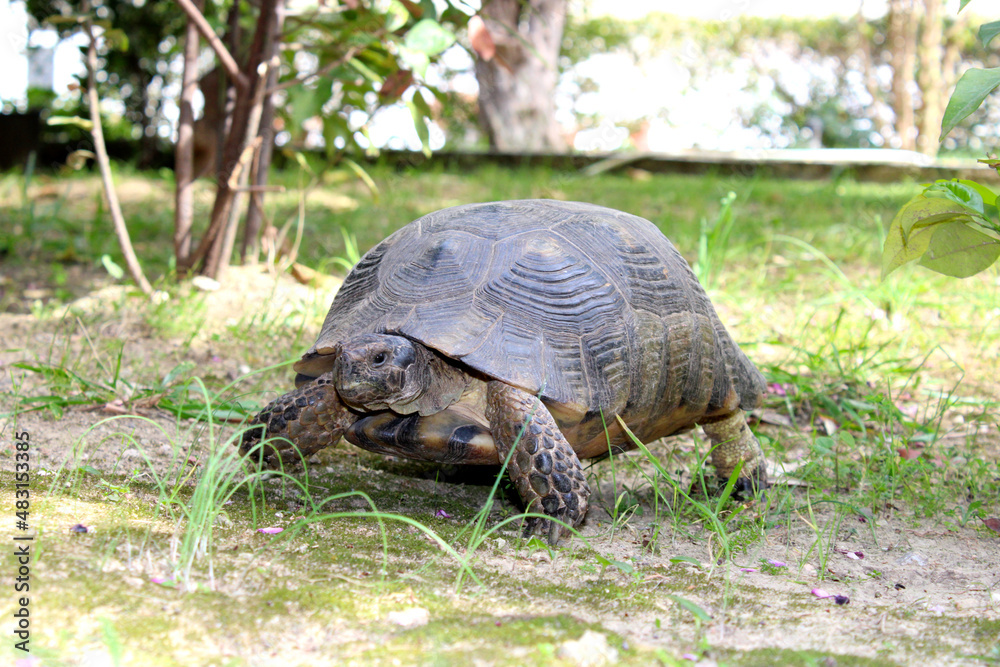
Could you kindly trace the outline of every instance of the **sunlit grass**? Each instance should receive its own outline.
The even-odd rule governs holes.
[[[760,429],[766,453],[797,482],[777,485],[752,505],[702,491],[709,451],[703,437],[672,440],[586,468],[593,488],[590,539],[569,538],[557,548],[519,537],[520,515],[504,477],[492,485],[422,484],[418,474],[394,474],[403,465],[340,447],[302,471],[267,479],[244,470],[235,455],[238,420],[290,386],[288,368],[264,369],[292,360],[312,343],[326,309],[325,294],[281,311],[272,292],[220,325],[204,296],[174,283],[169,275],[170,189],[168,178],[127,173],[124,203],[139,253],[172,299],[151,305],[124,295],[103,310],[65,316],[65,305],[88,289],[113,283],[100,262],[105,253],[120,263],[92,176],[57,178],[36,175],[25,196],[15,175],[0,180],[0,221],[15,232],[5,240],[9,270],[29,275],[37,294],[11,288],[0,302],[6,310],[34,314],[45,344],[25,346],[11,372],[27,379],[3,394],[0,413],[35,411],[57,419],[70,411],[116,404],[132,411],[158,409],[177,422],[162,438],[172,450],[166,464],[123,429],[118,448],[139,451],[139,458],[110,470],[96,468],[81,457],[107,444],[85,433],[51,490],[52,498],[88,504],[115,517],[91,552],[101,555],[86,571],[105,584],[115,567],[144,579],[167,574],[177,587],[161,594],[250,601],[256,615],[270,614],[263,599],[292,599],[326,623],[338,622],[316,599],[345,614],[376,615],[364,605],[449,607],[442,597],[502,593],[517,600],[522,582],[495,570],[499,553],[521,560],[569,561],[600,584],[548,596],[599,606],[644,597],[649,558],[698,571],[695,584],[671,589],[671,619],[696,623],[698,640],[708,647],[706,613],[689,592],[729,576],[727,566],[755,567],[768,548],[822,580],[839,534],[875,541],[875,526],[893,514],[930,521],[945,530],[982,529],[981,519],[998,512],[997,432],[1000,328],[1000,281],[995,270],[961,282],[909,266],[880,284],[878,267],[883,225],[919,187],[912,184],[786,181],[764,178],[622,174],[592,178],[545,169],[506,170],[487,166],[469,172],[371,170],[381,196],[376,204],[366,186],[344,173],[328,173],[306,201],[305,238],[297,261],[324,271],[341,272],[369,247],[416,217],[447,205],[498,199],[550,197],[591,201],[652,219],[709,281],[709,293],[728,327],[771,384]],[[269,216],[279,225],[299,214],[298,173],[277,175],[289,191],[269,198]],[[95,630],[112,655],[136,640],[137,626],[105,623]],[[721,610],[740,606],[740,587],[725,578],[715,591]],[[67,539],[49,556],[59,569],[80,556]],[[805,532],[809,546],[798,550],[768,535]],[[215,370],[216,357],[240,359],[240,372]],[[203,223],[211,200],[206,185],[195,206]],[[677,556],[681,542],[700,545],[701,557]],[[286,529],[272,538],[254,531],[272,523]],[[621,544],[637,544],[630,558],[611,553]],[[291,582],[309,593],[299,596],[284,587]],[[464,619],[452,609],[443,625]]]

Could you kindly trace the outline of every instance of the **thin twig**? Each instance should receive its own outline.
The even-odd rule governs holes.
[[[215,52],[226,71],[238,88],[245,89],[249,84],[249,80],[240,69],[234,58],[200,11],[191,0],[176,0],[177,4],[182,8]]]
[[[128,269],[136,285],[147,295],[153,295],[153,289],[144,274],[133,249],[126,224],[114,186],[108,154],[106,148],[101,121],[96,80],[97,60],[96,41],[91,20],[88,16],[83,25],[88,38],[88,46],[86,59],[88,88],[88,100],[96,158],[100,171],[105,194],[116,235]]]
[[[301,85],[322,77],[351,59],[361,51],[363,47],[353,46],[348,49],[342,57],[328,64],[316,72],[297,78],[283,82],[272,87],[266,92],[269,94],[291,87]]]

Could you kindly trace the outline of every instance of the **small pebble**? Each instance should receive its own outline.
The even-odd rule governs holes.
[[[558,658],[565,660],[579,667],[595,667],[608,664],[615,664],[618,659],[618,650],[608,645],[606,635],[588,629],[579,639],[566,641],[559,645],[556,654]]]
[[[407,629],[419,627],[425,625],[429,622],[429,614],[428,610],[421,608],[408,608],[402,610],[389,612],[388,617],[389,622]]]

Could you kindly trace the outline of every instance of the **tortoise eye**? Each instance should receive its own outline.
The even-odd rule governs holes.
[[[380,366],[384,364],[387,359],[387,355],[383,352],[378,352],[373,356],[372,360],[373,366]]]

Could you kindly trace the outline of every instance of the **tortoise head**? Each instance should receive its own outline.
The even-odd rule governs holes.
[[[420,355],[418,346],[404,337],[378,334],[366,334],[344,342],[334,365],[335,385],[342,401],[355,408],[366,410],[381,410],[398,403],[408,404],[426,389],[422,381],[425,374],[413,365],[418,362]]]
[[[342,401],[353,408],[365,411],[391,410],[403,414],[418,412],[422,415],[433,414],[459,399],[469,382],[469,377],[459,368],[424,346],[401,336],[382,334],[365,334],[343,342],[333,369],[336,389]]]

